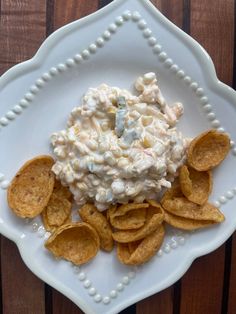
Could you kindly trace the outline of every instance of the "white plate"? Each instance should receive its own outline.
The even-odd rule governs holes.
[[[236,127],[235,92],[229,87],[218,81],[211,59],[200,45],[162,16],[151,3],[145,0],[118,0],[98,12],[64,27],[52,34],[43,44],[33,59],[15,66],[0,78],[0,140],[1,144],[0,165],[0,200],[1,204],[0,223],[0,232],[16,243],[27,266],[40,278],[66,295],[86,313],[106,314],[116,313],[129,305],[169,286],[181,277],[195,258],[216,249],[230,236],[236,227],[235,198],[236,192],[234,174],[236,149],[234,145]],[[226,217],[226,221],[218,226],[192,234],[178,232],[173,229],[169,229],[164,245],[155,258],[144,266],[137,268],[125,267],[118,263],[115,254],[100,253],[92,262],[85,266],[74,268],[67,262],[54,260],[42,246],[47,235],[42,227],[39,219],[26,222],[15,217],[8,208],[6,201],[6,187],[18,168],[27,160],[37,154],[50,153],[49,137],[52,132],[64,128],[69,113],[73,107],[79,103],[82,95],[89,86],[96,86],[102,82],[129,89],[137,76],[149,71],[155,71],[158,75],[161,88],[168,101],[181,101],[185,107],[185,113],[181,120],[179,127],[186,136],[194,136],[204,130],[212,127],[229,132],[232,140],[232,151],[219,168],[214,171],[214,187],[211,200],[220,206]]]

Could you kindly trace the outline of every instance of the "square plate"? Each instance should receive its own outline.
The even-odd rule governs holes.
[[[219,247],[233,232],[236,226],[236,215],[233,208],[236,204],[236,185],[232,170],[235,165],[236,148],[234,142],[236,111],[235,92],[229,87],[218,81],[211,59],[200,45],[170,22],[148,0],[116,0],[108,6],[89,16],[62,27],[47,39],[33,58],[12,68],[0,78],[0,137],[2,148],[0,159],[0,199],[2,206],[0,217],[0,232],[16,243],[27,266],[40,278],[64,294],[74,302],[86,313],[106,314],[117,313],[129,305],[169,286],[179,279],[189,267],[194,259]],[[42,246],[48,235],[45,231],[39,218],[32,220],[21,220],[14,216],[8,208],[6,200],[6,190],[12,177],[24,162],[36,155],[50,153],[50,134],[65,127],[67,118],[72,108],[78,104],[84,92],[90,87],[104,82],[111,85],[130,89],[136,77],[148,71],[157,72],[159,83],[167,102],[181,101],[184,105],[185,113],[178,126],[185,136],[194,136],[207,129],[213,128],[230,133],[232,149],[229,155],[219,168],[214,171],[214,188],[210,200],[221,208],[226,217],[225,222],[218,226],[192,233],[183,232],[169,227],[163,246],[156,256],[147,264],[141,267],[130,267],[119,264],[114,253],[110,254],[100,252],[93,261],[82,267],[74,267],[68,262],[55,260]]]

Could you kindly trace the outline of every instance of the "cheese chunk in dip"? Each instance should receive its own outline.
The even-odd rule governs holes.
[[[168,106],[159,89],[155,73],[150,72],[137,79],[135,85],[138,96],[132,94],[127,90],[102,84],[96,88],[89,88],[82,100],[81,104],[73,109],[68,120],[67,129],[52,134],[51,141],[56,161],[52,169],[58,179],[65,185],[69,187],[77,204],[81,205],[87,202],[93,202],[98,209],[102,211],[115,203],[142,202],[146,199],[155,199],[160,191],[164,188],[170,188],[180,166],[184,163],[189,140],[184,138],[180,131],[176,130],[176,124],[183,112],[183,107],[181,103],[176,103],[171,106]]]

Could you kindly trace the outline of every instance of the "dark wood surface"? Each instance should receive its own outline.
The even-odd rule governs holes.
[[[195,261],[181,280],[171,287],[136,304],[127,309],[123,313],[152,314],[217,314],[221,313],[236,314],[236,236],[234,235],[222,246],[214,252]],[[52,32],[63,25],[97,10],[112,1],[84,0],[0,0],[0,74],[4,73],[7,69],[16,64],[32,57],[44,39]],[[154,5],[158,7],[167,17],[202,44],[214,61],[218,77],[224,82],[236,88],[236,66],[235,31],[236,1],[232,0],[153,0]],[[74,304],[58,292],[45,284],[30,272],[23,263],[15,244],[1,236],[1,277],[0,312],[7,314],[76,314],[83,313]]]

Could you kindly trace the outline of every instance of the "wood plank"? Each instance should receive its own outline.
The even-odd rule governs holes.
[[[176,25],[181,28],[182,28],[183,22],[183,1],[177,0],[151,0],[151,1],[164,15]]]
[[[19,1],[1,0],[0,39],[0,72],[1,74],[16,63],[21,62],[32,57],[45,37],[45,1],[29,0]],[[2,299],[3,313],[7,313],[28,314],[26,313],[42,314],[45,312],[44,299],[44,283],[29,271],[23,262],[17,248],[12,242],[1,236],[1,270],[2,292]]]
[[[163,3],[162,2],[164,1],[160,0],[151,0],[151,1],[155,7],[159,9],[163,14],[164,12],[162,10]]]
[[[219,79],[227,84],[232,85],[233,70],[232,72],[233,60],[234,38],[234,0],[220,1],[222,0],[204,0],[200,1],[196,0],[191,0],[191,36],[201,43],[201,44],[207,51],[213,60]]]
[[[173,291],[172,287],[164,290],[159,293],[152,296],[141,301],[137,303],[136,308],[136,314],[150,314],[155,313],[172,314],[173,312]]]
[[[192,313],[190,314],[208,313],[221,314],[221,306],[223,285],[224,269],[224,246],[215,252],[200,258],[195,261],[191,267],[184,276],[181,281],[181,298],[180,313],[183,314]]]
[[[228,305],[228,314],[233,314],[235,313],[236,305],[236,235],[235,232],[231,239],[232,240],[231,247],[231,259],[230,263],[228,263],[231,267],[230,266],[229,281],[228,302],[227,307]],[[233,79],[233,88],[236,89],[236,56],[235,58],[236,52],[236,41],[235,43],[236,35],[236,2],[234,2],[234,33],[234,59],[233,70],[234,68]]]
[[[15,64],[23,61],[32,57],[45,37],[45,21],[46,7],[45,0],[38,1],[36,0],[17,0],[13,1],[9,0],[3,0],[1,1],[0,40],[0,57],[1,73],[2,73]]]
[[[113,0],[98,0],[98,7],[99,9],[111,3]]]
[[[232,239],[232,255],[231,262],[230,281],[229,285],[228,304],[228,314],[233,314],[235,313],[236,305],[236,236],[235,233]]]
[[[233,42],[233,0],[224,2],[220,0],[201,0],[203,1],[191,0],[191,13],[190,34],[207,50],[214,61],[219,78],[223,81],[229,84],[232,82]],[[182,280],[181,300],[180,313],[189,313],[193,314],[202,313],[212,313],[216,314],[221,313],[224,277],[225,249],[224,245],[217,250],[209,255],[202,257],[195,261],[190,269]]]
[[[45,313],[44,298],[44,283],[40,280],[26,267],[21,258],[18,250],[14,243],[10,241],[2,236],[1,247],[1,266],[2,288],[2,300],[3,314],[9,314],[13,313],[22,314],[41,314]]]
[[[55,314],[63,314],[67,313],[74,314],[83,314],[84,312],[78,308],[75,304],[59,292],[57,290],[53,289],[52,292],[52,313]]]
[[[55,0],[54,9],[55,12],[54,17],[54,30],[64,25],[77,19],[85,16],[90,14],[98,9],[98,1],[96,0],[97,1],[70,0],[66,1],[62,0]]]
[[[54,14],[53,18],[54,30],[72,21],[89,14],[97,10],[98,8],[98,1],[68,0],[67,1],[61,0],[55,0],[54,5]],[[53,289],[52,292],[52,308],[54,314],[63,314],[67,313],[74,314],[83,314],[83,312],[73,303],[59,292]]]
[[[179,293],[176,293],[178,289],[179,285],[176,285],[174,290],[174,286],[173,286],[143,300],[137,303],[136,310],[137,314],[144,314],[159,313],[172,314],[175,310],[173,305],[179,305]],[[152,3],[169,19],[178,26],[182,28],[183,22],[183,4],[182,0],[152,0]]]

